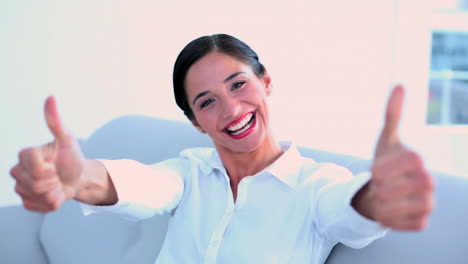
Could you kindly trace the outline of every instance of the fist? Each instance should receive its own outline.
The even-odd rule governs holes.
[[[403,146],[399,146],[394,149],[387,152],[375,159],[374,163],[371,169],[372,179],[369,188],[370,195],[374,201],[373,212],[374,219],[379,222],[384,226],[399,230],[422,230],[427,224],[428,219],[433,206],[433,193],[434,185],[431,177],[423,165],[421,157],[416,153],[407,149]]]
[[[371,218],[379,222],[384,226],[397,230],[405,231],[414,230],[422,230],[427,224],[429,215],[433,207],[433,194],[434,186],[432,178],[424,166],[422,159],[419,154],[410,150],[400,142],[398,135],[398,127],[401,115],[404,96],[404,92],[403,87],[397,86],[393,90],[388,102],[386,111],[385,124],[377,144],[373,163],[371,167],[371,171],[372,177],[370,182],[364,189],[364,195],[361,190],[362,203],[357,206],[358,211]]]
[[[47,124],[54,137],[54,141],[39,147],[22,149],[19,154],[19,162],[11,169],[10,173],[16,181],[15,190],[20,196],[23,202],[23,206],[27,209],[40,212],[47,212],[55,210],[59,208],[63,202],[74,197],[78,189],[79,181],[84,165],[85,159],[75,138],[63,128],[58,113],[54,97],[48,97],[45,103],[45,115]]]

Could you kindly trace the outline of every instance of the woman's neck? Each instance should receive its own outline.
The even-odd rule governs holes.
[[[222,162],[227,171],[232,184],[237,185],[245,177],[254,175],[262,170],[271,164],[280,157],[283,152],[279,144],[274,140],[270,134],[257,149],[251,152],[237,153],[224,149],[217,148]]]

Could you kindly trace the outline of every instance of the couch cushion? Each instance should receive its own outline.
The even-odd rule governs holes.
[[[124,116],[113,120],[98,129],[87,139],[80,142],[82,150],[86,157],[97,159],[133,159],[146,164],[152,164],[160,161],[178,156],[179,152],[187,148],[213,146],[211,139],[207,136],[198,132],[190,123],[171,120],[167,120],[144,116]]]
[[[47,259],[39,240],[39,230],[45,215],[25,210],[22,206],[9,206],[0,208],[0,263],[28,264],[32,263],[37,264],[48,264]]]
[[[371,161],[355,156],[348,155],[337,153],[305,147],[299,146],[298,149],[303,156],[311,158],[318,162],[329,162],[334,163],[347,168],[349,170],[355,175],[365,171],[369,171]]]

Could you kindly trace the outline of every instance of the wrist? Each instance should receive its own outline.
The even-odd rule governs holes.
[[[79,201],[90,204],[95,205],[111,205],[116,204],[118,200],[115,188],[105,166],[100,162],[98,160],[86,159],[84,163],[84,167],[82,172],[79,178],[79,181],[76,187],[76,194],[74,198]]]
[[[351,202],[352,207],[360,214],[365,217],[371,220],[375,220],[374,216],[373,215],[373,203],[374,199],[372,199],[371,190],[371,182],[369,182],[362,186],[354,196]]]

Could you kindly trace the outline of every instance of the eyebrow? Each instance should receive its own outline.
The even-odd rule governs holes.
[[[223,83],[227,83],[228,82],[237,76],[241,74],[245,74],[245,72],[237,72],[228,76],[223,82]],[[202,97],[211,92],[207,91],[203,91],[196,95],[192,103],[194,105],[196,101],[197,100]]]
[[[202,97],[209,93],[209,91],[204,91],[200,93],[196,96],[195,97],[192,103],[194,105],[196,101],[197,100],[201,97]]]
[[[245,72],[237,72],[235,73],[234,73],[229,76],[223,81],[224,83],[228,82],[240,74],[244,74],[243,73],[245,74]]]

